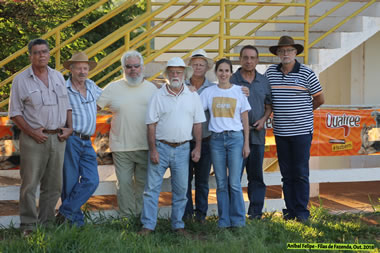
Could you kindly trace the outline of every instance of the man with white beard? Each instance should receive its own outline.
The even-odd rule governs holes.
[[[117,194],[120,216],[124,217],[139,216],[142,208],[142,196],[146,179],[148,155],[147,130],[145,123],[145,117],[148,104],[152,96],[157,90],[156,86],[152,83],[144,79],[142,72],[143,70],[143,57],[138,51],[128,51],[121,57],[121,63],[124,74],[124,78],[111,83],[105,87],[102,94],[96,103],[100,108],[108,107],[112,114],[109,144],[111,149],[117,177]]]
[[[170,167],[171,173],[172,199],[172,206],[171,221],[173,230],[182,235],[186,235],[182,219],[185,209],[187,201],[187,194],[190,153],[192,161],[196,162],[200,159],[202,136],[202,123],[206,120],[199,95],[195,92],[191,92],[185,84],[184,86],[184,80],[190,78],[192,74],[192,68],[185,65],[184,61],[180,57],[175,57],[168,61],[167,65],[164,71],[164,77],[168,79],[169,84],[162,87],[152,98],[148,107],[146,122],[148,129],[149,156],[147,181],[145,187],[143,198],[143,208],[141,219],[143,227],[139,234],[146,235],[154,231],[157,222],[158,204],[159,196],[164,175],[168,167]],[[192,132],[195,140],[195,148],[190,152],[190,145],[189,141],[193,139]]]

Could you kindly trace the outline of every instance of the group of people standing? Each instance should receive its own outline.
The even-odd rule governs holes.
[[[313,71],[294,58],[303,51],[303,46],[295,43],[291,37],[282,36],[277,45],[270,47],[270,51],[281,58],[281,64],[270,66],[265,75],[256,72],[256,66],[259,61],[258,51],[254,46],[246,45],[240,51],[240,67],[234,74],[231,61],[224,58],[217,61],[214,69],[218,82],[213,83],[206,79],[206,72],[211,70],[214,64],[204,50],[198,49],[185,62],[177,56],[169,60],[163,72],[168,83],[160,87],[144,79],[143,72],[144,64],[142,55],[135,51],[128,51],[121,58],[124,78],[111,83],[102,90],[91,80],[87,78],[90,70],[96,68],[96,62],[92,61],[82,52],[76,53],[63,66],[71,72],[66,82],[60,73],[47,66],[50,56],[48,43],[41,39],[32,40],[28,46],[32,66],[14,78],[10,97],[9,116],[21,130],[20,143],[21,160],[20,171],[22,182],[20,193],[20,212],[21,228],[25,236],[30,234],[37,224],[60,223],[66,222],[80,226],[85,223],[81,207],[93,194],[99,183],[95,151],[92,147],[90,137],[95,131],[97,109],[108,109],[113,114],[110,132],[110,143],[117,179],[117,193],[120,216],[141,216],[142,230],[138,233],[145,236],[155,230],[158,211],[158,201],[165,172],[169,167],[171,171],[172,203],[171,221],[173,230],[180,234],[186,234],[184,219],[194,219],[203,223],[207,215],[208,203],[208,180],[212,164],[216,178],[219,227],[244,227],[246,217],[241,181],[244,166],[247,172],[249,205],[248,216],[252,219],[261,219],[266,189],[262,170],[265,142],[265,122],[274,110],[274,131],[283,185],[286,208],[283,212],[286,219],[308,220],[309,215],[307,207],[309,196],[308,166],[313,128],[313,111],[324,102],[322,89]],[[36,189],[40,183],[39,209],[35,206]],[[195,181],[195,210],[192,199],[192,187],[193,174]],[[60,196],[63,201],[56,215],[55,206]]]

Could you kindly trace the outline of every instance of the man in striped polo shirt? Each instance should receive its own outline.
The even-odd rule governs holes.
[[[278,159],[283,183],[283,190],[286,207],[283,211],[284,219],[296,219],[300,221],[304,221],[308,220],[310,214],[307,208],[309,200],[309,161],[313,130],[313,111],[325,102],[321,86],[317,77],[313,71],[308,67],[298,62],[295,57],[303,51],[303,46],[299,44],[295,44],[293,39],[289,36],[282,36],[277,45],[269,48],[270,52],[280,57],[281,63],[277,65],[272,65],[267,69],[266,74],[271,86],[272,100],[272,105],[274,116],[274,133],[276,142]]]
[[[62,203],[56,216],[56,222],[59,224],[67,221],[78,226],[84,226],[84,216],[81,207],[91,196],[95,191],[99,183],[97,156],[92,146],[90,136],[94,134],[96,126],[96,120],[97,108],[96,101],[101,94],[102,90],[92,80],[87,79],[89,71],[95,68],[97,64],[93,61],[89,61],[87,55],[83,52],[78,52],[62,65],[71,72],[70,78],[66,81],[66,85],[72,109],[73,133],[67,140],[64,159],[63,172],[63,188],[61,198]]]

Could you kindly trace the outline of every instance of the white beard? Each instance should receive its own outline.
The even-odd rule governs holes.
[[[170,80],[170,86],[171,88],[175,88],[175,89],[180,87],[181,86],[183,81],[182,79],[177,79],[176,77],[176,80],[173,80],[174,78]]]
[[[129,76],[126,76],[126,79],[129,86],[134,87],[135,87],[141,84],[143,80],[143,78],[144,78],[142,74],[141,75],[137,76],[139,77],[133,78]]]

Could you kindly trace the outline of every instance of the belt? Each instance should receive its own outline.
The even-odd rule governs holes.
[[[61,129],[57,129],[51,130],[45,129],[41,132],[48,134],[55,134],[62,133],[62,130]]]
[[[164,140],[159,140],[159,141],[172,147],[177,147],[184,144],[188,142],[189,141],[179,142],[168,142]]]
[[[80,139],[85,140],[90,140],[90,136],[88,135],[84,135],[84,134],[73,131],[72,135],[74,136],[78,136]]]

